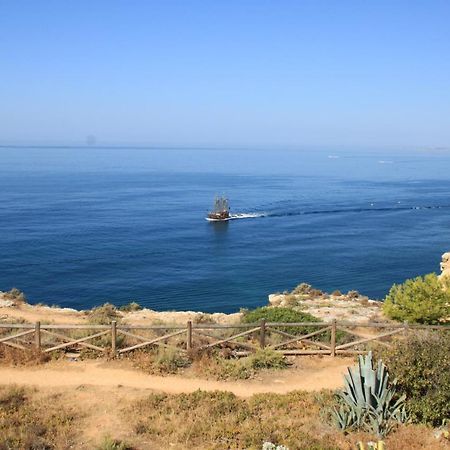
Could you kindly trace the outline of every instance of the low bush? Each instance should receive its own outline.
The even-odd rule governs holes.
[[[23,292],[16,288],[12,288],[11,290],[5,293],[5,298],[9,300],[11,300],[17,303],[25,303],[27,300],[25,295]]]
[[[246,358],[248,358],[250,367],[256,370],[267,369],[284,369],[288,366],[285,358],[282,354],[278,353],[273,350],[269,349],[260,349]]]
[[[392,348],[385,351],[382,356],[390,372],[397,380],[399,390],[406,395],[406,408],[413,422],[422,422],[438,426],[445,420],[450,418],[450,330],[442,332],[425,332],[417,333],[403,341],[398,341]]]
[[[285,307],[261,307],[253,310],[244,310],[241,318],[241,322],[246,323],[259,323],[263,318],[268,322],[293,323],[311,322],[311,324],[322,321],[309,313]],[[305,335],[320,329],[320,327],[310,326],[301,326],[297,327],[281,326],[276,329],[292,335]],[[336,340],[337,344],[343,344],[351,341],[352,337],[343,331],[337,329],[336,336]],[[330,331],[326,331],[316,336],[309,338],[312,340],[326,342],[330,342]]]
[[[133,301],[127,304],[123,305],[119,307],[119,311],[124,312],[133,312],[142,310],[144,308],[138,303]]]
[[[435,324],[442,320],[448,319],[450,315],[450,279],[446,278],[442,280],[438,278],[436,274],[432,273],[427,275],[406,280],[403,284],[394,284],[390,290],[384,302],[383,309],[384,313],[392,319],[412,323]]]
[[[297,311],[293,309],[284,307],[264,307],[260,307],[253,310],[249,310],[244,312],[240,322],[247,323],[259,323],[263,318],[267,322],[295,323],[306,322],[319,322],[319,319],[306,312]],[[288,333],[297,335],[304,334],[314,331],[314,327],[304,326],[306,327],[291,327],[287,326],[279,328],[279,329]]]
[[[222,356],[216,355],[201,355],[194,362],[194,371],[201,376],[211,377],[218,380],[239,380],[252,378],[258,374],[258,372],[264,369],[272,369],[277,370],[284,369],[288,367],[286,360],[282,355],[270,349],[256,350],[256,352],[245,357],[237,358],[231,358],[227,359]]]
[[[296,287],[292,290],[292,294],[298,294],[307,296],[310,298],[318,297],[322,295],[323,295],[323,291],[320,290],[312,287],[312,286],[307,283],[301,283]]]
[[[359,297],[360,295],[358,291],[356,290],[351,290],[346,294],[349,299],[355,299]]]
[[[181,369],[188,367],[190,363],[189,359],[180,352],[175,349],[169,348],[161,348],[151,351],[145,350],[139,351],[135,351],[130,357],[136,367],[148,373],[155,374],[175,374]]]
[[[110,303],[106,303],[101,306],[96,307],[87,312],[89,323],[93,324],[102,325],[107,325],[114,321],[120,321],[121,317],[116,307]]]
[[[215,323],[215,320],[214,320],[212,315],[211,314],[203,313],[199,313],[201,314],[196,314],[193,319],[193,323],[199,324],[214,323]]]
[[[133,450],[133,447],[130,446],[124,442],[120,440],[114,439],[109,436],[105,436],[107,437],[104,437],[101,443],[97,448],[96,450]]]

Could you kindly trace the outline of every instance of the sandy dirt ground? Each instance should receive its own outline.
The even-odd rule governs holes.
[[[191,378],[185,375],[173,376],[160,376],[150,375],[132,368],[127,361],[104,361],[98,360],[76,361],[54,361],[41,366],[19,367],[0,367],[0,385],[20,385],[37,388],[37,396],[57,395],[69,404],[76,404],[79,411],[83,411],[81,422],[82,436],[76,448],[91,449],[98,445],[99,436],[111,435],[118,439],[126,440],[134,433],[129,423],[123,416],[125,407],[135,400],[141,399],[153,392],[160,392],[176,394],[193,392],[197,390],[220,390],[229,391],[244,399],[254,394],[270,392],[285,393],[295,390],[316,391],[323,389],[335,389],[342,386],[343,374],[348,366],[354,363],[353,358],[303,358],[296,363],[297,367],[282,371],[261,372],[257,379],[238,381],[219,381]],[[142,436],[139,448],[156,448]]]
[[[343,359],[339,358],[309,358],[297,368],[268,374],[262,373],[257,379],[238,381],[218,381],[180,376],[161,376],[149,375],[131,368],[119,362],[87,361],[70,362],[58,361],[41,366],[20,368],[16,367],[0,367],[0,384],[14,384],[50,388],[76,388],[80,386],[87,386],[103,388],[114,388],[123,387],[149,391],[172,393],[188,393],[199,389],[206,390],[224,390],[232,392],[241,397],[248,397],[254,394],[267,392],[284,393],[294,390],[316,391],[322,389],[335,389],[342,386],[342,376],[348,366],[352,364],[352,360],[348,358]]]
[[[32,323],[39,321],[43,323],[68,324],[79,324],[88,323],[88,317],[84,312],[75,310],[70,308],[62,308],[45,306],[39,305],[21,304],[13,306],[2,306],[2,294],[0,291],[0,321],[6,323],[19,319]],[[122,320],[126,323],[136,325],[147,325],[164,323],[169,324],[181,324],[185,325],[189,320],[194,322],[206,316],[209,322],[221,324],[230,324],[239,322],[241,315],[240,313],[227,314],[223,313],[204,314],[204,313],[192,311],[156,311],[145,308],[141,310],[133,312],[120,313]]]

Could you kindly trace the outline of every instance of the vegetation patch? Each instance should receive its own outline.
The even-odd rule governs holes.
[[[246,323],[258,323],[263,319],[267,322],[292,323],[309,323],[314,324],[322,321],[320,319],[308,313],[287,307],[265,307],[257,308],[253,310],[244,310],[241,322]],[[321,326],[287,326],[276,327],[276,329],[289,334],[299,336],[308,334],[319,330]],[[352,337],[347,333],[337,329],[336,336],[336,344],[343,344],[351,341]],[[330,342],[331,335],[330,331],[324,331],[323,333],[310,337],[311,340],[320,341],[326,343]],[[279,341],[282,337],[272,335],[272,339],[276,339]]]
[[[0,344],[0,364],[11,366],[38,365],[47,362],[51,359],[50,355],[47,353],[37,352],[36,350],[32,349],[23,350],[10,347]]]
[[[18,304],[27,302],[27,298],[23,292],[16,288],[13,288],[9,291],[4,293],[4,297],[6,300],[10,300]]]
[[[190,394],[169,395],[165,394],[152,394],[147,398],[135,402],[123,411],[130,423],[137,438],[141,438],[147,442],[152,442],[154,448],[166,448],[169,441],[172,447],[182,450],[186,449],[217,450],[236,449],[261,450],[266,442],[266,448],[274,448],[283,446],[291,450],[348,450],[355,449],[358,441],[367,442],[376,440],[373,434],[365,432],[351,432],[345,435],[328,424],[323,412],[330,408],[334,401],[332,392],[311,393],[296,391],[284,395],[267,393],[255,395],[247,399],[239,398],[228,392],[211,392],[197,391]],[[432,435],[432,430],[416,425],[398,425],[400,426],[385,439],[386,449],[398,449],[405,448],[418,450],[428,448],[435,450],[446,448],[446,443],[436,440]],[[268,447],[269,442],[275,447]]]
[[[73,411],[62,405],[57,396],[53,396],[38,400],[32,400],[32,391],[24,388],[0,386],[0,449],[22,449],[26,450],[39,449],[65,449],[74,448],[75,440],[75,425],[76,415]]]
[[[119,311],[124,312],[134,312],[142,310],[144,308],[138,303],[133,301],[127,304],[123,305],[119,307]]]
[[[190,364],[190,360],[177,349],[167,348],[159,348],[157,349],[136,351],[130,355],[130,358],[133,362],[134,366],[148,373],[162,375],[178,373],[181,369],[187,368]]]
[[[311,414],[318,414],[319,406],[312,395],[300,392],[284,395],[263,394],[255,396],[248,400],[239,399],[234,394],[227,392],[208,392],[198,391],[191,394],[170,395],[154,394],[143,400],[137,402],[125,412],[133,425],[134,431],[140,435],[145,435],[159,445],[170,442],[178,448],[219,449],[261,449],[264,442],[283,444],[293,449],[339,449],[330,439],[317,438],[316,430],[304,426],[305,418]]]
[[[106,303],[101,306],[96,307],[87,312],[88,322],[92,324],[101,325],[109,325],[113,320],[118,322],[121,320],[121,316],[118,310],[114,305],[109,303]]]
[[[288,367],[286,360],[281,354],[269,349],[262,349],[246,357],[225,359],[224,355],[210,354],[204,354],[194,361],[193,369],[197,375],[220,380],[240,380],[253,378],[262,370],[268,369],[275,370],[280,370]]]
[[[105,436],[100,444],[96,449],[97,450],[133,450],[133,448],[123,441],[117,439],[113,439],[113,438],[109,436]]]
[[[379,438],[384,437],[390,433],[397,424],[407,422],[407,416],[404,405],[405,395],[400,396],[397,392],[396,382],[390,381],[387,369],[380,359],[374,367],[371,351],[367,356],[360,356],[358,366],[349,369],[349,373],[345,375],[345,388],[338,392],[338,407],[331,412],[336,426],[343,431],[364,429],[374,434]]]
[[[411,323],[434,324],[450,319],[450,278],[439,279],[435,273],[426,275],[407,280],[402,284],[394,284],[386,298],[383,306],[383,310],[386,315],[394,320],[405,321]]]
[[[320,320],[308,313],[285,307],[272,307],[264,306],[266,307],[261,307],[251,310],[244,311],[241,320],[242,323],[258,323],[263,319],[267,322],[294,323],[309,322],[313,323]],[[276,328],[288,333],[297,335],[306,334],[314,330],[314,327],[304,326],[306,327],[291,327],[287,326]]]
[[[408,413],[413,421],[427,423],[437,427],[450,418],[450,331],[442,332],[419,332],[402,341],[398,341],[392,349],[386,350],[383,354],[383,358],[390,372],[397,380],[399,390],[406,395],[406,405]]]

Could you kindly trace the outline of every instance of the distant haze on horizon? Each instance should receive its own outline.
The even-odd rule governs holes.
[[[0,144],[137,145],[170,146],[300,147],[420,148],[450,148],[450,3],[446,1],[301,1],[143,1],[121,2],[80,0],[76,2],[3,0],[0,4]]]

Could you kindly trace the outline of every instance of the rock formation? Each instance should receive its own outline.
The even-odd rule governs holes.
[[[450,252],[447,252],[442,255],[442,260],[440,264],[440,268],[441,272],[440,277],[450,277]]]

